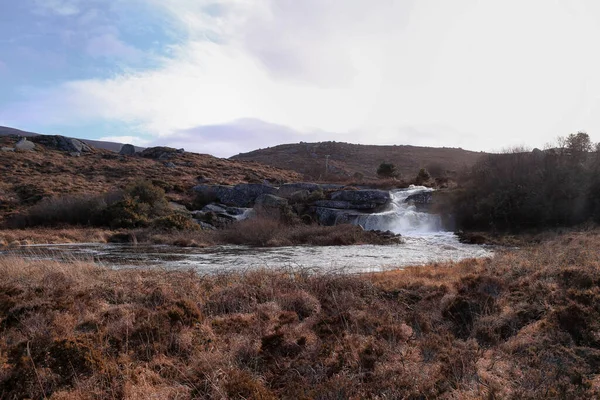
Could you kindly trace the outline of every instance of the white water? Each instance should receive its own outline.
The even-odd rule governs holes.
[[[432,192],[433,189],[422,186],[416,186],[412,185],[407,189],[396,190],[391,192],[392,200],[388,210],[378,213],[366,214],[358,218],[355,223],[367,230],[376,230],[389,231],[406,236],[421,236],[425,234],[436,233],[442,231],[441,218],[437,215],[430,214],[417,211],[416,206],[405,202],[408,197],[412,195],[424,192]]]

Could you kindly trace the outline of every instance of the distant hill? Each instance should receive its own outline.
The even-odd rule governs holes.
[[[115,152],[119,152],[124,143],[109,142],[85,139],[81,139],[77,138],[90,146],[100,149],[108,150]],[[41,134],[30,132],[8,127],[0,126],[0,136],[7,136],[16,135],[28,137],[38,136]],[[136,151],[144,150],[144,147],[136,147]]]
[[[286,144],[236,155],[230,159],[252,161],[299,172],[307,178],[317,179],[324,176],[326,159],[329,154],[328,168],[328,176],[349,177],[359,174],[367,178],[375,178],[377,167],[383,162],[390,162],[396,165],[398,170],[403,177],[414,177],[421,168],[435,169],[452,174],[462,168],[473,165],[484,153],[464,150],[460,148],[441,148],[409,146],[405,145],[396,146],[362,145],[337,142],[303,143],[295,144]]]

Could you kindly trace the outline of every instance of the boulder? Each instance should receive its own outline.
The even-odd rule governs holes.
[[[272,208],[279,209],[288,205],[288,200],[271,194],[262,194],[256,199],[255,203],[255,207],[266,209]]]
[[[277,192],[277,196],[285,198],[290,198],[292,194],[293,194],[299,191],[308,191],[309,193],[314,191],[321,190],[321,185],[314,183],[299,182],[297,183],[290,183],[281,185]]]
[[[409,203],[414,204],[418,211],[423,212],[427,212],[431,206],[433,201],[433,191],[423,192],[414,194],[407,197],[404,201],[405,203]]]
[[[174,202],[172,202],[172,201],[168,203],[170,209],[175,212],[187,215],[191,215],[191,213],[187,208],[185,205]]]
[[[293,192],[288,198],[290,202],[295,203],[304,203],[308,201],[311,192],[307,190],[298,190],[300,191]]]
[[[331,196],[331,200],[349,202],[356,206],[367,204],[374,204],[377,206],[382,206],[387,204],[392,200],[389,192],[381,190],[345,190],[343,191],[334,192]]]
[[[25,138],[21,138],[15,145],[15,149],[18,151],[32,151],[35,149],[35,145],[33,142],[29,141]]]
[[[277,193],[277,189],[273,186],[261,184],[239,184],[235,186],[205,185],[199,185],[194,187],[194,191],[203,195],[208,198],[213,197],[220,203],[230,206],[241,207],[249,207],[253,205],[258,197],[264,194],[273,194]]]
[[[347,223],[351,223],[357,219],[363,214],[357,211],[337,209],[321,207],[315,207],[314,213],[319,224],[327,226],[332,226]]]
[[[145,158],[155,159],[160,160],[165,160],[169,159],[173,157],[177,154],[177,150],[173,148],[161,146],[156,147],[152,147],[145,149],[138,154]]]
[[[136,152],[135,147],[131,144],[124,144],[121,148],[119,152],[120,155],[130,156],[135,154]]]
[[[83,142],[77,139],[56,135],[55,136],[49,135],[40,135],[29,138],[34,142],[38,143],[50,148],[69,153],[83,153],[92,152],[92,148]]]
[[[319,200],[314,203],[315,206],[320,207],[339,209],[344,209],[349,210],[347,209],[362,210],[374,210],[380,207],[381,205],[374,203],[368,203],[354,204],[348,201],[334,200]]]
[[[7,152],[14,152],[15,150],[15,148],[9,147],[2,147],[1,146],[0,151]]]

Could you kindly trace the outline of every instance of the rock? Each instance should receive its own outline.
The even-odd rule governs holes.
[[[185,205],[174,202],[169,202],[168,204],[170,209],[178,213],[189,215],[192,213],[187,209],[187,208]]]
[[[305,190],[301,190],[294,192],[288,197],[290,202],[295,203],[304,203],[308,201],[310,196],[311,191]]]
[[[9,147],[2,147],[1,146],[0,151],[7,152],[14,152],[15,150],[15,148]]]
[[[207,223],[216,227],[225,227],[236,221],[240,221],[254,217],[255,213],[253,209],[249,208],[243,208],[229,207],[219,204],[213,204],[215,203],[206,205],[201,211],[195,211],[191,213],[196,220]]]
[[[428,211],[431,206],[433,202],[433,192],[423,192],[414,194],[407,197],[404,201],[406,203],[410,203],[414,204],[418,211],[423,212]]]
[[[174,163],[170,162],[166,162],[164,165],[165,167],[170,168],[176,168],[176,165]]]
[[[326,191],[341,190],[346,187],[345,185],[335,184],[321,184],[320,186],[321,190]]]
[[[331,200],[351,202],[353,205],[370,204],[375,204],[378,206],[382,206],[388,204],[391,200],[389,192],[381,190],[347,190],[335,192],[331,195]]]
[[[72,157],[80,157],[81,155],[81,153],[79,152],[71,152],[68,154]]]
[[[15,145],[15,150],[20,151],[32,151],[35,149],[35,145],[33,142],[29,141],[25,138],[21,138]]]
[[[255,207],[266,209],[271,208],[275,208],[279,209],[288,205],[288,200],[271,194],[261,194],[255,201]]]
[[[213,198],[218,202],[229,206],[242,207],[249,207],[253,205],[258,197],[263,194],[276,194],[277,190],[275,187],[263,184],[239,184],[235,186],[209,185],[197,185],[192,189],[206,198]]]
[[[136,152],[135,147],[131,144],[124,144],[121,148],[119,152],[120,155],[130,156],[135,154]]]
[[[51,148],[69,153],[83,153],[92,152],[92,148],[83,142],[77,139],[56,135],[55,136],[49,135],[40,135],[29,138],[35,142],[41,144],[49,148]]]
[[[301,191],[306,191],[311,192],[319,190],[322,190],[320,184],[301,182],[296,183],[290,183],[281,185],[277,192],[278,197],[289,198],[294,193]]]
[[[319,200],[314,203],[315,206],[320,207],[340,209],[368,210],[375,210],[381,206],[375,203],[370,203],[354,204],[347,201],[333,200]]]
[[[351,210],[345,210],[329,208],[321,207],[315,207],[314,212],[316,216],[317,220],[321,225],[330,226],[347,223],[351,223],[357,219],[363,214],[359,212]]]
[[[170,159],[177,154],[177,150],[169,147],[160,146],[158,147],[151,147],[144,150],[139,153],[139,155],[145,158],[149,158],[153,159],[162,160]]]
[[[199,220],[195,220],[200,226],[201,230],[210,230],[212,231],[217,229],[216,227],[212,225],[205,222],[203,222]]]

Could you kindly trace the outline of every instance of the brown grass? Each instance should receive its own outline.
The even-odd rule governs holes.
[[[298,224],[290,225],[271,218],[258,218],[242,221],[224,230],[215,232],[215,239],[217,243],[228,244],[247,245],[263,247],[272,247],[298,245],[331,246],[365,244],[389,244],[397,241],[393,239],[385,239],[373,232],[363,230],[360,226],[349,225],[321,226],[315,224],[309,225]]]
[[[0,230],[0,247],[37,244],[92,243],[104,243],[108,241],[171,245],[183,247],[205,247],[217,245],[243,245],[263,247],[271,247],[301,245],[327,246],[369,244],[385,244],[396,243],[401,239],[393,238],[385,238],[373,232],[365,231],[359,227],[351,225],[341,225],[330,227],[315,225],[290,225],[268,218],[258,218],[250,220],[242,221],[223,230],[216,231],[194,230],[171,230],[143,229],[112,231],[107,229],[85,228],[55,229],[14,229]]]
[[[45,197],[95,195],[115,190],[137,180],[148,180],[165,189],[170,200],[184,202],[192,202],[194,195],[190,188],[198,184],[199,179],[210,183],[223,184],[232,184],[267,180],[288,182],[300,180],[301,176],[294,172],[252,162],[221,159],[208,155],[191,153],[175,154],[168,160],[157,160],[139,157],[123,157],[109,151],[96,149],[93,153],[71,158],[67,153],[45,148],[38,144],[36,151],[19,153],[3,151],[0,169],[0,220],[3,214],[21,210]],[[2,137],[2,146],[14,145],[16,138]],[[164,165],[166,161],[174,163],[176,168],[169,168]]]
[[[192,272],[149,270],[110,270],[83,263],[30,262],[0,257],[0,398],[98,399],[285,398],[324,399],[343,398],[478,399],[592,399],[600,397],[600,308],[600,235],[571,234],[525,250],[501,253],[492,259],[466,261],[371,275],[313,275],[298,271],[262,271],[201,277]]]
[[[0,230],[0,247],[5,246],[12,246],[38,244],[57,244],[80,243],[106,243],[107,240],[114,232],[107,229],[91,228],[67,228],[61,229],[38,228],[34,229],[12,229]]]

